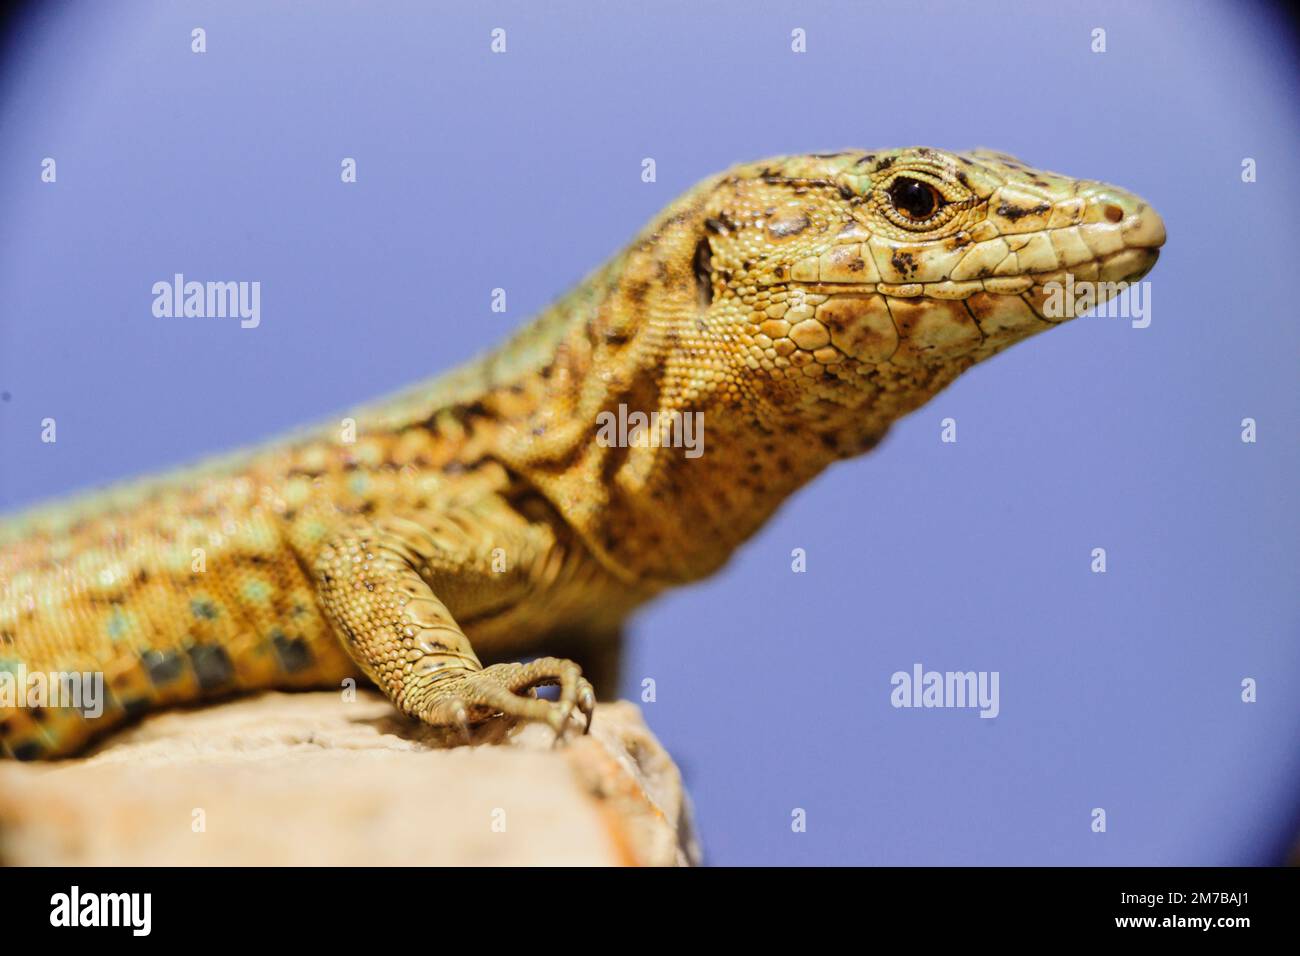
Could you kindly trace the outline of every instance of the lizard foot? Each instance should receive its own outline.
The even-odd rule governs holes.
[[[582,676],[580,667],[571,661],[557,658],[540,658],[527,663],[502,663],[459,676],[436,687],[419,716],[427,723],[439,726],[459,726],[465,731],[469,724],[500,714],[512,718],[547,723],[554,731],[558,743],[575,709],[585,717],[584,733],[589,731],[595,704],[595,695],[591,684]],[[559,698],[555,701],[538,699],[532,692],[535,687],[559,684]]]

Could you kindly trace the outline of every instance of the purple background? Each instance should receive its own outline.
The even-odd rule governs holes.
[[[1297,441],[1299,329],[1293,231],[1297,202],[1295,59],[1284,24],[1245,4],[656,3],[652,5],[496,3],[224,2],[42,4],[7,37],[0,84],[0,419],[0,511],[263,438],[443,370],[496,341],[614,251],[684,187],[740,159],[849,147],[991,145],[1047,169],[1115,182],[1144,196],[1164,215],[1171,240],[1152,277],[1152,326],[1087,318],[1018,347],[973,371],[898,428],[874,455],[836,467],[798,497],[716,579],[663,599],[634,622],[625,694],[653,676],[659,691],[646,716],[685,770],[712,863],[1206,864],[1277,862],[1294,836],[1300,787]],[[150,285],[179,271],[193,278],[262,281],[262,327],[243,331],[234,320],[154,319]],[[1001,671],[1001,716],[983,721],[971,710],[893,710],[888,678],[918,661],[931,669]],[[508,29],[509,54],[488,53],[490,28]],[[939,444],[942,417],[959,420],[959,444]],[[1092,547],[1108,548],[1109,573],[1088,572]],[[343,156],[359,160],[359,183],[338,182]],[[58,444],[39,443],[42,417],[58,418]],[[508,315],[488,310],[494,286],[509,290]],[[208,29],[208,53],[189,52],[191,27]],[[1239,702],[1244,676],[1259,680],[1259,703]],[[1244,416],[1259,420],[1258,444],[1238,440]],[[42,157],[58,160],[58,184],[39,182]],[[1091,833],[1089,811],[1106,807],[1110,831]],[[1108,53],[1088,51],[1094,26],[1108,30]],[[791,28],[807,29],[808,53],[790,53]],[[791,548],[807,549],[808,573],[790,573]],[[658,160],[658,183],[639,181],[644,156]],[[1258,160],[1258,183],[1239,181],[1244,156]],[[808,832],[791,833],[791,808],[807,809]]]

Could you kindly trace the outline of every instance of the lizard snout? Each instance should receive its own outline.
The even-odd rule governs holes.
[[[1119,249],[1109,253],[1101,261],[1102,280],[1134,282],[1145,276],[1157,262],[1160,249],[1166,241],[1166,230],[1162,217],[1143,199],[1122,189],[1103,183],[1088,183],[1078,190],[1085,203],[1084,221],[1118,226]]]

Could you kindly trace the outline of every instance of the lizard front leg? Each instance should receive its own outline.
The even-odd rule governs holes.
[[[547,656],[527,663],[503,663],[484,668],[447,604],[468,616],[494,611],[526,598],[531,587],[525,570],[493,575],[481,535],[471,536],[464,528],[485,528],[484,516],[478,509],[472,514],[423,514],[412,518],[342,519],[325,533],[310,536],[320,542],[309,560],[322,608],[354,660],[402,712],[435,726],[465,727],[496,715],[548,723],[560,736],[575,708],[583,714],[589,727],[596,698],[577,663]],[[532,526],[504,527],[496,526],[490,544],[516,554],[527,554],[539,546]],[[531,691],[537,686],[559,684],[557,701],[539,700]]]

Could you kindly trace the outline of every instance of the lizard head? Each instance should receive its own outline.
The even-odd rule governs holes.
[[[563,336],[536,388],[507,459],[547,493],[598,554],[643,576],[689,581],[713,570],[794,490],[832,462],[872,448],[895,420],[924,403],[968,367],[1074,314],[1052,306],[1061,286],[1091,288],[1091,303],[1104,302],[1151,269],[1166,234],[1159,216],[1136,196],[1104,184],[1038,171],[1003,153],[906,149],[786,157],[740,166],[700,183],[662,212],[628,248],[557,305],[520,346],[550,333]],[[613,433],[614,409],[658,413],[660,422],[700,422],[693,451],[641,439],[658,431],[652,421],[636,441]],[[704,469],[690,459],[697,452],[709,461]]]
[[[1160,217],[1141,199],[1116,187],[1037,170],[1008,155],[984,150],[957,154],[927,147],[786,157],[737,167],[690,192],[656,225],[656,240],[680,229],[680,251],[693,239],[690,261],[697,294],[693,321],[679,323],[675,335],[680,387],[716,408],[720,398],[759,415],[767,426],[809,428],[844,456],[871,446],[896,418],[925,402],[966,368],[1068,317],[1050,301],[1069,277],[1071,289],[1090,287],[1094,303],[1105,302],[1152,268],[1166,234]]]

